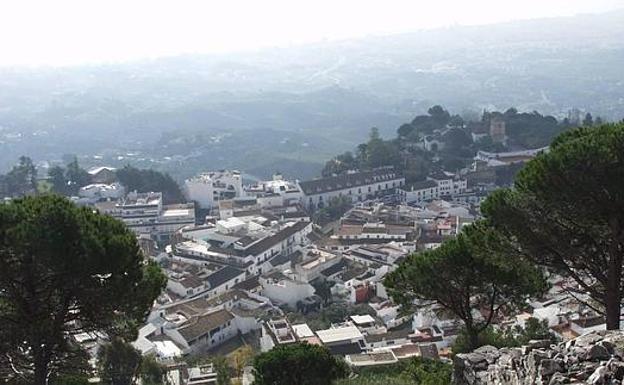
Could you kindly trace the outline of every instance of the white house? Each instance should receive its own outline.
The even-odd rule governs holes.
[[[119,199],[123,197],[125,193],[125,189],[121,184],[117,183],[110,184],[92,184],[85,186],[81,187],[78,193],[79,197],[86,198],[95,201],[107,199],[115,200]]]
[[[336,355],[359,354],[365,349],[366,343],[364,336],[356,326],[352,325],[342,325],[323,330],[318,330],[316,333],[321,342],[329,349],[332,354]]]
[[[299,186],[303,193],[303,206],[312,211],[325,207],[332,198],[341,197],[343,196],[349,198],[353,203],[366,200],[375,197],[393,193],[405,184],[405,178],[397,173],[391,168],[382,168],[371,171],[363,172],[354,172],[341,175],[300,182]]]
[[[298,185],[297,181],[292,181],[284,180],[281,174],[276,174],[271,181],[262,181],[250,186],[245,187],[245,195],[256,197],[258,205],[263,208],[287,206],[299,203],[303,197],[303,193]]]
[[[436,172],[427,177],[427,179],[436,182],[438,187],[438,193],[440,197],[448,196],[452,196],[465,193],[467,188],[467,180],[459,177],[452,173],[440,171],[441,172]]]
[[[156,240],[164,241],[169,240],[170,236],[180,229],[187,226],[193,226],[195,223],[195,212],[193,203],[187,204],[163,205],[162,193],[158,192],[140,193],[134,191],[127,194],[127,196],[117,202],[99,202],[94,205],[99,211],[117,218],[121,220],[131,229],[138,234],[148,234]]]
[[[438,199],[440,195],[437,182],[432,180],[426,180],[424,181],[416,182],[404,187],[400,189],[400,194],[403,202],[408,204],[411,203],[420,203],[431,200]]]
[[[209,209],[215,207],[220,200],[233,198],[242,196],[244,193],[242,183],[242,177],[239,171],[219,171],[215,172],[206,172],[185,181],[185,190],[188,200],[197,202],[200,208]]]
[[[307,282],[299,281],[280,272],[274,271],[260,276],[259,281],[262,286],[262,295],[269,298],[273,302],[277,304],[285,304],[292,308],[296,308],[298,302],[302,301],[314,295],[315,291],[314,287]]]

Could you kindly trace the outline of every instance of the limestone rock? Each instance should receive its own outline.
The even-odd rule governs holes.
[[[497,349],[491,346],[484,346],[471,353],[459,354],[454,357],[454,369],[453,380],[455,385],[562,385],[567,384],[622,385],[624,377],[624,331],[603,331],[589,333],[567,342],[555,345],[546,340],[530,341],[526,347]]]

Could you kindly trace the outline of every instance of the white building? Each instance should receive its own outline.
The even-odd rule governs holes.
[[[299,185],[303,193],[303,204],[307,209],[313,211],[325,207],[329,202],[333,198],[345,196],[349,198],[353,203],[393,193],[405,184],[405,178],[397,173],[391,168],[384,168],[365,172],[355,172],[342,175],[300,182]]]
[[[125,189],[121,184],[117,183],[107,184],[98,183],[81,187],[78,193],[79,197],[88,199],[94,201],[105,200],[109,199],[114,201],[123,197],[125,193]]]
[[[321,272],[339,263],[342,259],[342,257],[336,254],[322,250],[312,246],[302,250],[302,261],[296,264],[294,268],[297,278],[302,281],[309,282],[321,276]]]
[[[185,204],[163,205],[162,193],[158,192],[140,193],[135,192],[129,192],[126,197],[116,202],[104,202],[96,203],[95,206],[99,211],[117,218],[121,220],[138,235],[141,234],[148,234],[154,239],[160,241],[167,241],[172,234],[184,227],[195,225],[195,215],[194,204]]]
[[[259,281],[262,286],[262,295],[268,298],[277,305],[285,304],[292,308],[297,308],[297,304],[302,301],[313,296],[316,291],[313,286],[306,282],[297,280],[293,277],[280,272],[274,271],[260,276]]]
[[[467,189],[467,180],[459,177],[452,173],[446,172],[436,172],[431,175],[426,179],[436,182],[438,187],[438,193],[440,197],[452,196],[465,193]]]
[[[247,221],[235,217],[218,221],[216,226],[207,228],[201,227],[199,231],[182,232],[183,236],[189,233],[193,233],[193,240],[177,243],[171,253],[177,257],[184,257],[216,262],[235,266],[244,270],[251,275],[261,274],[271,269],[270,260],[279,255],[288,255],[311,243],[307,236],[312,230],[312,223],[308,221],[289,222],[283,225],[267,228],[251,220]],[[195,239],[198,235],[202,239]]]
[[[332,354],[337,355],[358,354],[362,352],[362,350],[366,348],[366,342],[362,333],[356,326],[351,325],[347,326],[338,326],[323,330],[318,330],[316,333],[321,342],[329,349]]]
[[[266,316],[275,310],[268,299],[239,290],[235,289],[226,292],[216,297],[201,296],[165,304],[153,310],[148,318],[148,322],[155,327],[146,326],[147,332],[140,332],[139,337],[135,344],[143,353],[156,350],[156,342],[168,340],[174,342],[184,355],[189,354],[203,353],[241,334],[245,334],[260,328],[259,319]]]
[[[296,181],[292,182],[293,181],[284,180],[281,174],[274,175],[272,180],[258,182],[254,185],[248,186],[245,189],[245,195],[256,197],[258,205],[262,208],[276,207],[293,205],[302,201],[303,194]]]
[[[335,234],[330,237],[336,239],[348,244],[353,245],[371,243],[383,243],[395,241],[405,241],[410,233],[414,232],[415,228],[411,226],[379,223],[367,223],[360,225],[342,224]]]
[[[216,172],[206,172],[185,181],[185,191],[188,200],[197,202],[200,208],[206,209],[210,209],[216,206],[220,200],[233,198],[243,196],[242,175],[237,171],[218,171]]]
[[[426,180],[424,181],[416,182],[402,188],[399,191],[403,202],[408,204],[413,203],[417,203],[417,204],[436,199],[439,199],[440,195],[437,182],[432,180]]]

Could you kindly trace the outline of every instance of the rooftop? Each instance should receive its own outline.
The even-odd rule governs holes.
[[[234,318],[230,312],[224,309],[209,313],[193,318],[183,325],[178,331],[188,342],[196,339],[209,332],[215,328],[225,324]]]
[[[323,193],[356,187],[384,181],[396,180],[402,178],[392,169],[387,168],[370,171],[351,173],[301,182],[300,186],[304,193],[308,195]]]
[[[355,326],[345,326],[343,327],[332,328],[324,330],[320,330],[316,332],[321,341],[326,344],[336,342],[350,340],[362,339],[363,336],[359,329]]]
[[[291,236],[307,227],[312,222],[306,221],[299,221],[289,226],[284,228],[275,234],[271,236],[265,238],[253,244],[245,250],[245,253],[249,255],[258,255],[269,249],[280,242],[287,239]]]
[[[96,175],[105,170],[109,171],[114,172],[116,169],[112,167],[102,166],[100,167],[94,167],[88,170],[88,173],[93,176]]]
[[[305,323],[301,324],[291,325],[294,332],[297,336],[299,338],[305,338],[314,337],[315,335],[314,333],[309,326]]]
[[[437,182],[433,180],[426,180],[422,181],[419,181],[411,183],[403,188],[403,190],[409,191],[413,191],[426,189],[433,188],[437,187]]]
[[[375,319],[371,316],[367,314],[368,315],[356,315],[350,316],[350,318],[353,322],[353,323],[357,325],[361,325],[375,323]]]
[[[210,274],[207,278],[206,276],[206,280],[210,284],[210,288],[214,288],[218,287],[227,282],[243,274],[245,272],[234,267],[228,265]]]
[[[376,352],[372,352],[359,354],[353,354],[347,355],[346,360],[350,363],[355,366],[360,366],[379,365],[396,363],[398,360],[394,353],[391,351],[380,351]]]

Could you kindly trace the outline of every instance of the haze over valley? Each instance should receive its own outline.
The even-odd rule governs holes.
[[[117,64],[62,67],[0,68],[0,170],[7,171],[20,155],[29,154],[35,161],[64,162],[74,153],[85,166],[100,164],[120,166],[126,163],[175,173],[179,181],[204,169],[243,169],[250,177],[265,177],[276,171],[302,179],[318,175],[326,160],[364,141],[371,127],[378,127],[383,137],[393,137],[398,127],[435,104],[442,104],[452,112],[476,118],[484,110],[504,110],[510,107],[564,118],[570,109],[577,108],[608,120],[621,120],[624,116],[624,10],[600,14],[522,21],[483,26],[445,28],[380,37],[370,37],[270,49],[235,54],[187,55]]]

